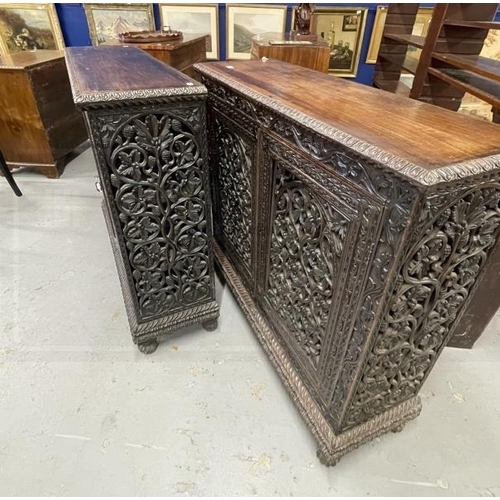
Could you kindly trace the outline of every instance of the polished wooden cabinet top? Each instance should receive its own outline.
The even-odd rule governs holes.
[[[138,48],[125,46],[73,47],[66,49],[66,59],[75,102],[78,106],[88,103],[134,100],[175,95],[202,94],[206,93],[206,89],[198,82],[171,67],[164,64]]]
[[[26,69],[31,69],[42,64],[52,61],[60,59],[64,57],[64,51],[58,50],[37,50],[35,51],[24,51],[0,56],[0,68],[25,70]]]
[[[188,46],[208,37],[210,35],[202,34],[185,34],[180,40],[164,42],[150,43],[128,43],[117,40],[110,40],[101,45],[112,46],[123,46],[136,47],[145,50],[160,50],[171,51],[176,50],[182,47]]]
[[[298,66],[275,60],[265,61],[229,61],[197,64],[195,68],[202,73],[226,84],[243,94],[309,126],[321,134],[328,136],[367,156],[375,159],[419,182],[428,185],[459,178],[500,167],[500,156],[481,162],[476,159],[500,154],[500,126],[343,79],[330,76]]]

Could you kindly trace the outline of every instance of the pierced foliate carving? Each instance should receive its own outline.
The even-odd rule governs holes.
[[[242,134],[238,134],[231,130],[217,118],[215,119],[218,156],[218,190],[219,208],[223,234],[249,270],[251,265],[251,235],[252,221],[251,211],[252,207],[251,172],[253,146],[246,140]]]
[[[417,393],[456,324],[490,252],[497,239],[500,226],[500,185],[495,185],[466,193],[440,211],[408,253],[400,270],[392,297],[382,322],[358,388],[347,417],[347,426],[357,425],[407,399]]]
[[[97,117],[106,159],[111,172],[110,178],[115,204],[117,209],[134,281],[140,316],[149,319],[203,302],[212,297],[206,221],[206,209],[203,176],[204,161],[201,148],[190,124],[179,117],[165,112],[151,114],[109,115]],[[186,120],[192,121],[193,113],[191,109],[186,115]]]
[[[271,235],[270,268],[266,296],[288,331],[294,336],[301,349],[314,366],[318,365],[335,287],[335,283],[347,229],[347,219],[322,200],[290,172],[282,167],[277,167],[275,179],[275,215]]]

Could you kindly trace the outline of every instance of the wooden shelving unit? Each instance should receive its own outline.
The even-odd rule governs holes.
[[[384,90],[406,96],[408,97],[411,89],[400,80],[402,70],[414,73],[415,69],[408,60],[407,53],[407,48],[408,44],[413,43],[419,44],[423,43],[423,37],[418,37],[412,34],[413,27],[418,10],[420,4],[390,4],[387,11],[387,15],[374,76],[374,85]]]
[[[467,92],[493,105],[493,121],[499,123],[500,95],[500,62],[479,56],[489,29],[500,29],[500,23],[493,20],[500,4],[436,4],[427,37],[411,35],[412,14],[417,12],[419,4],[390,4],[386,18],[392,20],[385,26],[381,48],[375,72],[374,85],[382,89],[394,92],[455,111],[459,109],[464,93]],[[408,93],[408,86],[398,84],[403,69],[415,75],[412,87]],[[409,45],[422,49],[419,59],[406,56],[406,49]]]

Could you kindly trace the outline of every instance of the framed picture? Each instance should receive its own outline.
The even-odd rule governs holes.
[[[377,60],[379,50],[381,42],[387,14],[387,6],[378,6],[376,12],[373,28],[368,50],[366,59],[366,63],[371,64],[375,64]]]
[[[252,39],[255,35],[269,33],[283,35],[285,30],[286,6],[248,5],[234,5],[228,4],[226,8],[227,28],[227,59],[250,59],[250,55]]]
[[[383,6],[378,6],[376,12],[373,29],[367,54],[366,63],[371,64],[376,64],[377,59],[387,15],[387,7]],[[418,11],[413,27],[412,33],[413,35],[426,36],[429,28],[430,23],[432,18],[433,8],[422,7]],[[416,57],[420,50],[415,47],[409,46],[409,52],[415,52],[411,57]]]
[[[208,34],[207,45],[207,59],[219,59],[218,14],[218,4],[160,4],[161,28],[168,26],[174,30],[179,30],[186,34]]]
[[[342,28],[344,32],[355,31],[353,32],[357,31],[358,21],[358,16],[357,14],[355,15],[345,15],[343,19],[343,28]]]
[[[366,8],[354,7],[348,8],[338,7],[318,7],[313,14],[311,22],[311,32],[320,35],[326,40],[330,47],[330,54],[329,73],[343,77],[355,77],[358,69],[360,55],[366,19]]]
[[[114,39],[118,39],[118,34],[133,31],[155,30],[154,16],[152,4],[84,4],[85,11],[89,28],[91,38],[93,45],[99,45],[105,42]]]
[[[54,4],[0,4],[0,54],[7,54],[31,50],[50,49],[55,50],[64,48],[64,43]]]

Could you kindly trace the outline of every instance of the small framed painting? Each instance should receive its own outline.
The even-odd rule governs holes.
[[[64,48],[64,43],[54,4],[9,4],[5,3],[0,5],[0,55],[9,54],[24,51],[39,50],[46,49],[59,50]]]
[[[207,51],[206,58],[214,60],[219,59],[218,4],[187,4],[160,4],[161,27],[164,28],[168,26],[173,30],[178,30],[188,35],[203,34],[208,34],[207,45]]]
[[[346,8],[340,7],[319,7],[313,12],[311,23],[311,32],[321,36],[326,40],[330,48],[329,73],[342,77],[355,77],[357,73],[365,26],[367,9],[359,7]]]
[[[148,31],[155,30],[154,16],[152,4],[84,4],[90,35],[93,45],[99,45],[107,41],[114,39],[118,39],[118,34],[134,31]]]
[[[343,31],[346,32],[353,31],[353,32],[357,31],[358,23],[359,18],[357,14],[353,15],[345,15],[343,19]]]
[[[227,59],[250,59],[252,40],[253,36],[268,33],[283,35],[285,30],[286,10],[286,6],[259,5],[255,4],[251,5],[227,4],[226,10],[227,26]]]

